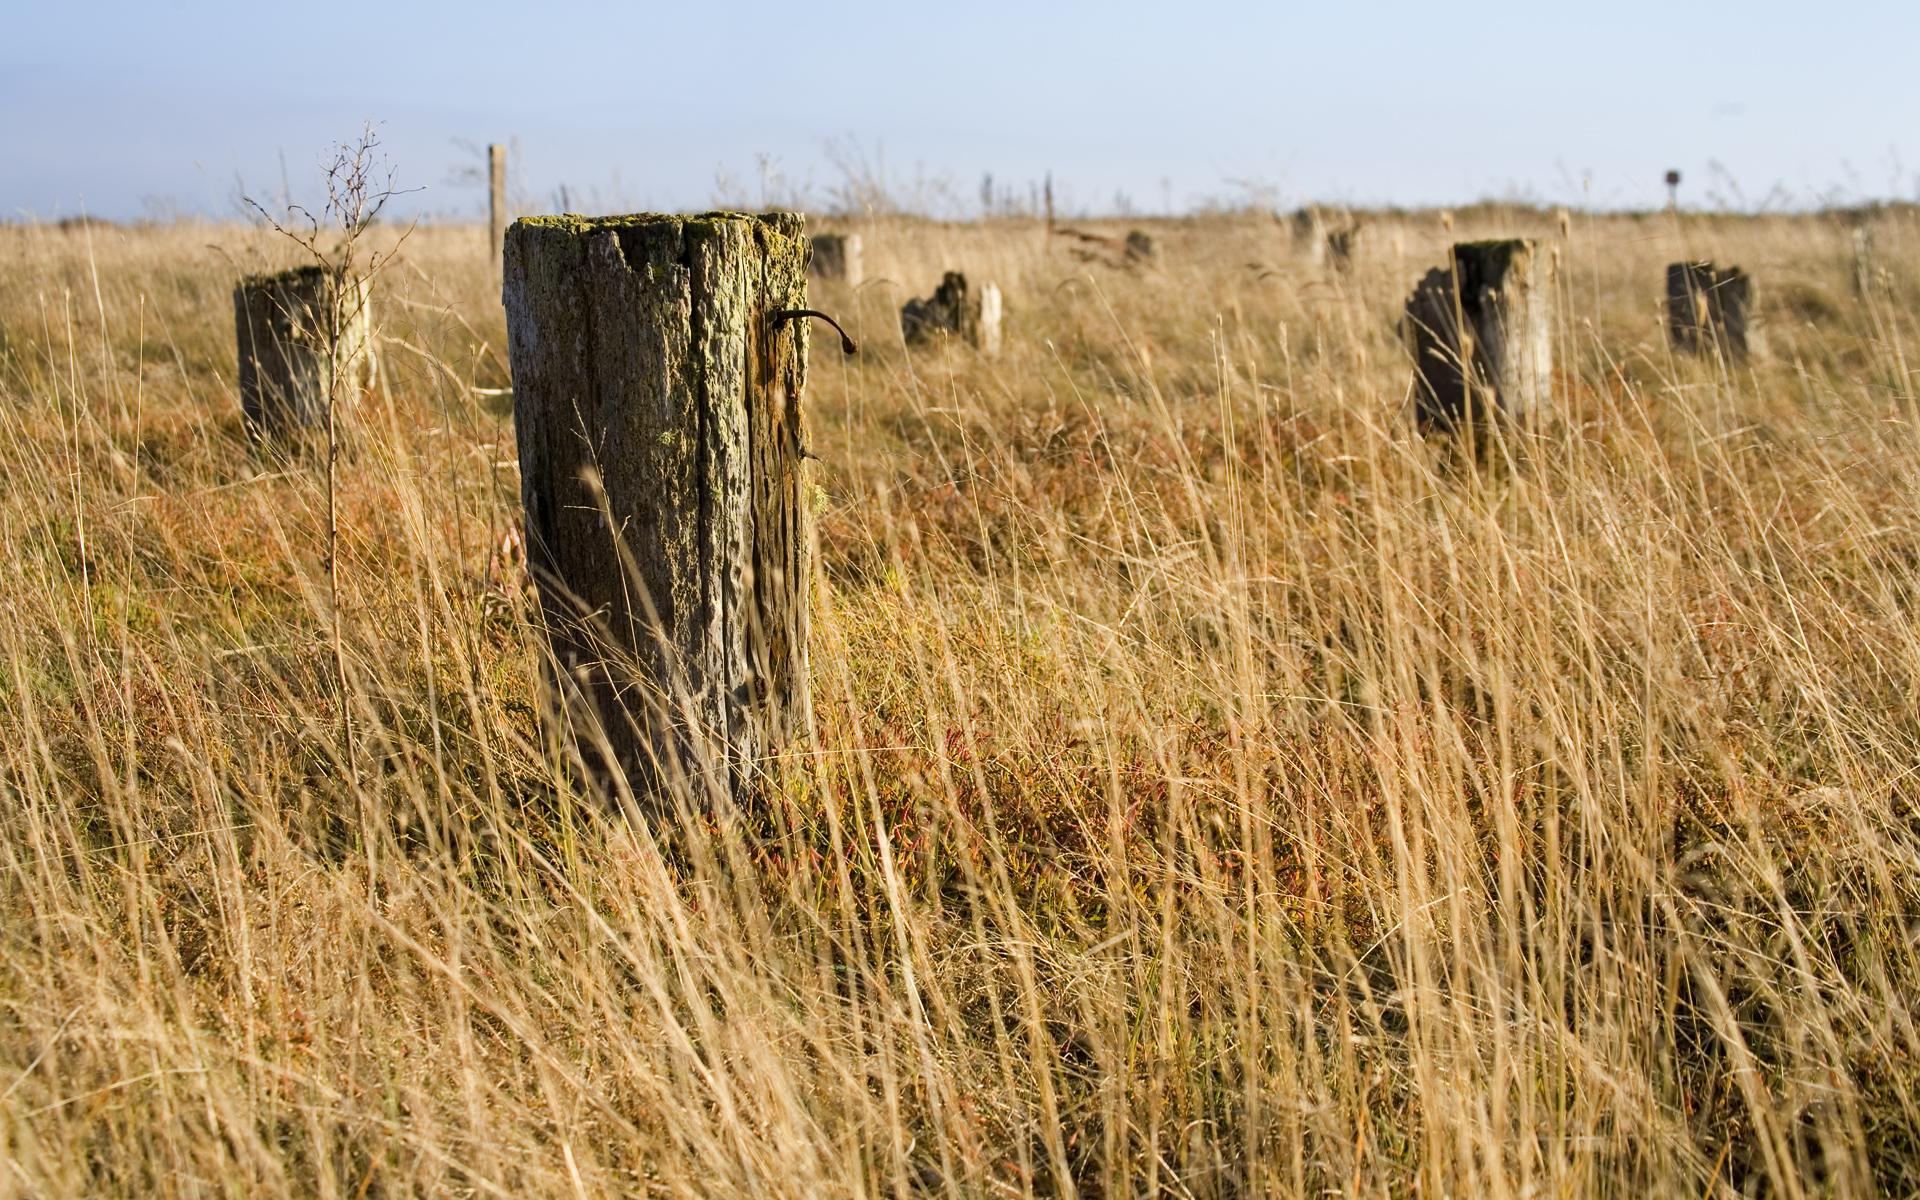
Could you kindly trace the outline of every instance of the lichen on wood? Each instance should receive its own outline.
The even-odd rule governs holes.
[[[520,219],[507,231],[504,285],[529,555],[558,668],[554,682],[590,767],[657,809],[677,797],[705,806],[750,794],[768,761],[808,724],[806,648],[810,555],[800,407],[808,334],[805,322],[777,320],[774,313],[806,307],[806,245],[799,216],[713,213],[699,216],[547,217]]]

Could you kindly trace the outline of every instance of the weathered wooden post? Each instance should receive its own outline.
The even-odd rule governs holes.
[[[750,798],[766,762],[804,732],[809,720],[807,644],[811,557],[800,404],[807,366],[806,240],[797,214],[538,218],[517,220],[507,232],[503,283],[529,559],[559,672],[553,683],[575,722],[584,758],[597,770],[622,769],[638,798],[658,808],[677,796],[699,805]]]
[[[508,224],[506,193],[506,147],[501,144],[489,144],[488,150],[489,206],[489,261],[497,267],[501,260],[505,233]]]
[[[1423,278],[1408,301],[1401,328],[1416,365],[1416,416],[1422,430],[1485,429],[1495,419],[1517,427],[1534,423],[1549,408],[1552,365],[1552,292],[1549,259],[1530,238],[1459,243],[1452,247],[1450,269],[1435,268]]]
[[[1002,343],[1002,328],[1003,306],[1001,291],[994,282],[986,282],[981,289],[977,345],[988,358],[998,357]]]
[[[1302,254],[1311,265],[1318,266],[1324,262],[1327,247],[1325,219],[1319,209],[1313,206],[1305,206],[1295,211],[1290,218],[1291,231],[1296,250]]]
[[[862,244],[859,234],[819,234],[811,237],[811,255],[809,266],[812,273],[820,278],[843,280],[851,287],[858,287],[863,279]]]
[[[900,313],[903,338],[908,345],[921,345],[949,336],[960,337],[989,356],[997,355],[1001,346],[1003,305],[1000,289],[989,281],[975,295],[963,273],[948,271],[930,298],[909,300]]]
[[[1668,267],[1666,284],[1669,338],[1674,347],[1689,352],[1723,353],[1737,360],[1761,349],[1754,309],[1755,291],[1752,279],[1736,267],[1720,270],[1709,261],[1671,263]]]
[[[362,388],[372,382],[373,358],[370,281],[361,277],[343,280],[317,265],[242,280],[234,290],[238,367],[237,381],[244,418],[250,434],[272,440],[301,440],[326,435],[331,400],[337,424],[352,413]]]

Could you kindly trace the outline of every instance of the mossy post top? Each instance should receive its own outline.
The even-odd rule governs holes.
[[[769,231],[786,236],[797,236],[805,225],[801,214],[781,211],[758,214],[728,211],[713,211],[697,214],[647,213],[594,216],[566,213],[521,217],[513,222],[512,229],[542,230],[581,235],[607,230],[618,231],[645,227],[676,226],[681,228],[718,227],[736,223],[766,226]]]
[[[691,247],[708,244],[755,246],[774,254],[798,253],[805,262],[804,217],[787,211],[758,214],[718,211],[698,214],[645,213],[593,216],[568,213],[521,217],[508,228],[506,238],[509,275],[516,255],[539,246],[566,255],[587,253],[590,245],[609,240],[617,255],[632,271],[653,271],[670,264],[685,263]],[[510,286],[503,278],[503,300]]]

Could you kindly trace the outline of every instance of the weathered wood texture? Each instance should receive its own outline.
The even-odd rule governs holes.
[[[808,323],[779,316],[806,307],[806,244],[799,216],[719,214],[698,216],[546,217],[518,220],[507,233],[503,284],[529,556],[560,675],[555,681],[591,766],[620,765],[639,799],[658,809],[675,796],[703,805],[749,798],[767,760],[803,733],[808,723],[807,641],[812,541],[804,479],[801,397],[806,371]]]
[[[947,337],[959,337],[989,355],[996,355],[1001,347],[1003,306],[1000,290],[994,283],[986,283],[976,294],[963,273],[948,271],[930,299],[910,299],[901,311],[903,339],[910,345],[923,345]]]
[[[363,388],[371,383],[374,364],[369,280],[341,280],[318,265],[242,280],[234,289],[239,393],[246,424],[253,435],[276,440],[300,440],[327,432],[330,397],[335,403],[336,424],[349,423]]]
[[[1752,280],[1737,267],[1719,270],[1711,262],[1674,262],[1667,267],[1668,338],[1677,349],[1693,353],[1723,354],[1739,360],[1762,349],[1754,308],[1755,290]]]
[[[813,274],[823,279],[836,279],[856,288],[863,281],[862,242],[859,234],[820,234],[812,237],[809,268]]]
[[[1415,392],[1416,416],[1422,429],[1487,428],[1494,417],[1520,427],[1538,420],[1549,407],[1552,366],[1552,291],[1550,260],[1531,239],[1457,243],[1451,250],[1452,268],[1432,270],[1421,280],[1408,302],[1402,328],[1416,367]]]
[[[505,145],[491,143],[488,148],[489,210],[489,260],[497,265],[501,259],[508,220],[506,189],[507,171]]]

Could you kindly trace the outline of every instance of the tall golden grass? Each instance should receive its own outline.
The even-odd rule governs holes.
[[[1160,264],[1136,271],[1078,261],[1031,224],[864,224],[868,284],[814,288],[865,347],[846,362],[816,343],[809,396],[822,569],[812,644],[817,730],[763,819],[648,827],[579,804],[569,763],[537,718],[539,630],[513,540],[518,500],[499,310],[477,230],[422,229],[377,285],[384,375],[365,412],[373,434],[341,471],[340,615],[350,688],[334,679],[320,476],[252,454],[238,427],[229,285],[285,252],[254,230],[0,229],[0,1196],[1870,1196],[1920,1190],[1920,823],[1920,526],[1914,381],[1920,234],[1900,213],[1875,218],[1886,278],[1857,296],[1846,230],[1828,218],[1575,217],[1567,239],[1544,214],[1463,211],[1457,235],[1537,234],[1560,253],[1555,419],[1484,464],[1413,435],[1395,319],[1407,289],[1449,240],[1433,216],[1377,217],[1350,276],[1322,276],[1267,217],[1157,223]],[[1773,356],[1747,365],[1675,359],[1660,332],[1663,265],[1686,256],[1738,263],[1761,281]],[[952,266],[1007,291],[1004,356],[901,347],[894,313]]]

